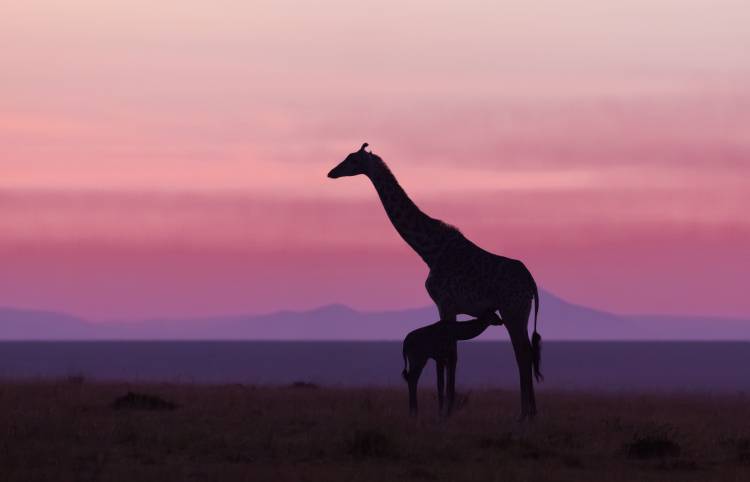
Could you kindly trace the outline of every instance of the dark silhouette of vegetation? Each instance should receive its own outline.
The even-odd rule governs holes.
[[[129,392],[125,395],[117,398],[112,404],[112,408],[119,410],[165,410],[169,411],[174,410],[178,407],[175,403],[167,401],[157,396],[141,393]]]
[[[296,381],[291,384],[292,389],[293,388],[304,389],[316,389],[320,387],[317,384],[309,382],[301,381]]]
[[[7,482],[58,480],[96,480],[120,482],[205,480],[342,481],[381,482],[385,480],[488,481],[544,480],[586,482],[666,481],[713,482],[750,480],[750,403],[745,395],[654,395],[545,391],[548,408],[533,424],[519,425],[516,420],[516,392],[504,390],[473,390],[471,410],[456,411],[449,420],[427,415],[415,420],[404,415],[406,395],[402,389],[320,387],[314,390],[277,386],[105,383],[89,381],[81,385],[59,382],[0,382],[0,481]],[[128,392],[150,394],[179,405],[179,410],[112,410],[111,401]],[[432,388],[419,393],[425,414],[436,413],[437,401]]]
[[[642,459],[649,459],[669,457],[678,457],[681,452],[680,445],[676,442],[666,433],[652,433],[643,435],[636,435],[627,447],[628,456],[633,458]]]
[[[347,443],[347,453],[357,458],[374,457],[378,458],[387,457],[393,457],[397,455],[395,445],[389,433],[381,429],[356,429]]]

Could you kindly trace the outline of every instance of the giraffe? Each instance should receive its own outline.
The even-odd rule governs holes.
[[[441,322],[455,322],[459,313],[479,318],[498,311],[507,330],[514,350],[519,376],[521,400],[521,420],[533,418],[537,412],[532,375],[539,381],[543,378],[540,371],[541,337],[536,329],[539,304],[538,288],[532,275],[521,261],[493,254],[479,247],[469,240],[457,229],[422,212],[406,193],[384,161],[378,156],[364,149],[369,145],[365,142],[359,150],[350,154],[327,174],[333,179],[364,174],[370,179],[394,228],[404,240],[427,264],[429,271],[425,284],[426,290],[437,307]],[[532,301],[534,302],[534,331],[530,341],[528,334],[528,323]],[[452,394],[454,389],[449,383],[448,391]],[[456,368],[448,366],[449,373]]]
[[[454,394],[449,390],[447,394],[447,409],[443,413],[445,392],[444,387],[446,365],[450,368],[448,372],[449,387],[455,379],[455,367],[457,363],[457,341],[473,339],[485,331],[490,324],[500,325],[503,321],[493,312],[490,316],[458,323],[448,323],[441,321],[413,330],[404,338],[402,351],[404,361],[403,378],[408,383],[410,415],[416,416],[418,408],[417,403],[417,387],[422,371],[429,359],[435,360],[436,366],[439,415],[449,416],[453,410]]]

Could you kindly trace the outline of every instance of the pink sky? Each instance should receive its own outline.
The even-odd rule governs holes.
[[[0,9],[0,305],[60,310],[100,319],[258,312],[339,302],[368,310],[429,304],[423,285],[427,268],[395,234],[366,179],[328,180],[324,174],[364,140],[386,160],[414,199],[427,213],[457,226],[487,250],[526,261],[541,286],[574,302],[611,311],[750,316],[750,216],[750,56],[750,8],[744,0],[669,0],[611,3],[591,0],[522,2],[287,2],[97,2],[19,1]]]

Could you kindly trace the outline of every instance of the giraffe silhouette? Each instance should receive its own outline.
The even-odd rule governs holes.
[[[539,302],[537,285],[531,274],[522,262],[485,251],[466,238],[459,230],[422,212],[408,196],[384,161],[378,156],[364,149],[369,146],[365,142],[359,150],[350,154],[327,174],[330,179],[364,174],[369,178],[378,194],[388,217],[399,234],[430,268],[425,285],[428,293],[437,306],[441,322],[455,322],[459,313],[482,319],[498,310],[511,339],[518,368],[521,397],[521,419],[532,418],[537,413],[532,374],[540,381],[542,377],[540,370],[541,338],[536,328]],[[530,341],[528,334],[528,322],[532,302],[534,302],[534,331]],[[455,388],[449,385],[448,390],[452,395]],[[449,374],[455,367],[448,366]]]
[[[409,406],[411,415],[416,416],[418,411],[417,396],[417,387],[422,371],[430,358],[436,362],[438,406],[439,415],[450,415],[454,407],[455,392],[450,390],[445,394],[445,370],[448,366],[448,387],[455,386],[455,369],[457,362],[457,341],[473,339],[483,333],[490,324],[502,324],[502,320],[493,312],[490,316],[458,323],[448,323],[441,321],[413,330],[404,338],[403,347],[404,368],[401,374],[409,387]],[[444,398],[447,398],[447,405],[444,413]]]

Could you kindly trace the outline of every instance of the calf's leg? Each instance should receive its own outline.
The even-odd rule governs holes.
[[[408,375],[409,399],[409,403],[410,415],[416,416],[418,412],[417,389],[419,378],[426,363],[426,359],[420,359],[418,360],[410,360],[410,367]]]

